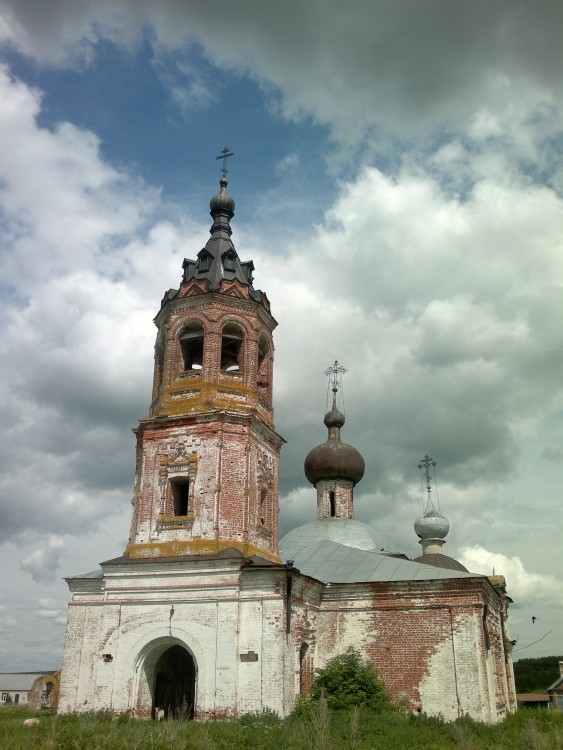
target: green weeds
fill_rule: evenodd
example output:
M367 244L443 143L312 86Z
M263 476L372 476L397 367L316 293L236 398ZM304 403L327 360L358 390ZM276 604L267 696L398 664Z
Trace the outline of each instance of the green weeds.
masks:
M160 723L101 713L70 716L59 716L49 711L33 712L22 707L6 706L0 709L0 750L391 750L523 750L563 750L563 713L524 709L509 717L502 724L491 726L463 718L453 723L447 723L440 719L389 710L376 710L358 707L344 711L332 711L322 696L306 714L281 720L272 712L256 715L245 715L236 721L226 722L170 721ZM34 715L40 719L39 725L25 728L22 721Z

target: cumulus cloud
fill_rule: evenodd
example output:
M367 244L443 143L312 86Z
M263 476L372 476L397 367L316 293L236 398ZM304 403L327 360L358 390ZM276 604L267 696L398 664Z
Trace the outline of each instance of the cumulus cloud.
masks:
M542 606L552 606L554 602L561 602L563 598L563 582L554 576L530 572L526 570L522 561L518 556L511 557L490 551L478 545L470 547L463 548L460 560L470 571L491 575L502 575L506 578L511 597L515 599L519 606L537 605Z
M147 270L157 262L164 269L170 266L169 278L178 278L182 229L155 222L146 235L143 226L157 200L157 192L107 164L100 155L98 138L65 122L52 131L38 125L42 95L0 69L0 96L5 105L0 114L0 134L5 145L0 158L3 256L0 265L2 280L8 290L3 308L1 384L6 420L1 438L0 483L3 540L33 528L43 533L78 533L120 508L131 491L133 467L133 437L126 432L149 407L153 331L151 321L163 288ZM33 556L27 566L37 575ZM53 573L54 565L47 565L43 576Z
M16 623L15 618L9 613L7 605L0 605L0 630L11 629Z
M54 599L50 598L41 597L38 602L39 607L35 612L36 616L43 619L49 620L56 624L66 624L66 613L64 609L57 607L57 603Z
M155 44L173 50L197 41L217 66L253 76L257 81L279 93L281 110L287 118L313 117L332 126L340 139L358 138L381 130L410 135L428 133L437 125L455 128L471 120L473 136L482 139L498 136L502 130L493 110L504 85L518 88L520 103L539 96L546 107L562 96L561 79L555 72L561 68L563 54L557 30L561 27L563 10L547 0L529 6L504 0L495 3L475 2L463 4L440 0L414 5L406 0L383 4L362 0L345 6L335 0L316 0L305 5L295 0L282 4L235 4L223 7L219 24L214 6L176 1L158 5L140 0L116 0L96 3L59 0L50 3L48 11L39 0L3 0L2 37L30 56L51 64L87 64L95 55L97 42L104 38L129 47L140 40L148 26Z
M64 546L64 540L60 537L54 536L50 536L42 547L34 551L21 562L21 569L30 574L34 581L41 583L50 581L57 570L59 566L59 559Z

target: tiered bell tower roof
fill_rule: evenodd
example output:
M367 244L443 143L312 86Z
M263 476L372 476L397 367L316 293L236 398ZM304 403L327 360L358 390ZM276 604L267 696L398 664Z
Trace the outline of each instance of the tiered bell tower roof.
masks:
M210 237L204 248L197 254L197 260L185 259L183 263L183 283L187 283L193 279L204 280L210 292L219 290L223 282L236 279L239 283L247 285L252 296L259 299L260 292L256 292L253 287L253 277L254 265L252 261L241 261L237 253L231 238L232 230L230 226L230 221L234 214L235 203L232 197L227 194L228 181L224 175L220 181L220 191L210 200L210 213L213 219L213 223L210 230Z

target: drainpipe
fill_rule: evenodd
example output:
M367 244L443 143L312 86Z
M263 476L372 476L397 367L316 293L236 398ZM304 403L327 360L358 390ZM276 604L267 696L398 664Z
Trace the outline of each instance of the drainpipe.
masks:
M289 634L291 630L291 618L292 596L293 569L294 561L289 559L286 563L286 634Z

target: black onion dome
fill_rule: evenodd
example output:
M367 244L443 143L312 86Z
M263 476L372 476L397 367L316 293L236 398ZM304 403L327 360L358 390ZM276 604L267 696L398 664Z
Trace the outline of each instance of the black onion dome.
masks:
M229 213L231 217L234 215L235 205L235 201L227 192L227 186L228 182L224 176L220 181L220 188L219 193L212 198L210 202L210 212L213 217L215 217L215 213L222 211Z
M324 416L324 423L327 428L334 427L340 428L344 425L345 419L344 415L337 409L334 407Z
M305 459L304 468L307 479L314 485L321 480L350 480L355 484L362 479L365 469L365 462L359 451L352 446L341 442L340 437L340 429L345 421L344 415L336 409L335 402L333 408L325 415L324 422L330 432L326 442L312 449Z

